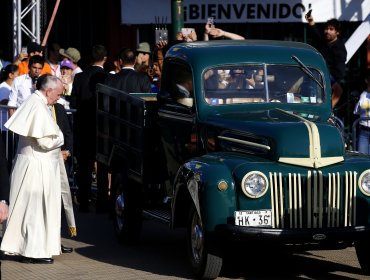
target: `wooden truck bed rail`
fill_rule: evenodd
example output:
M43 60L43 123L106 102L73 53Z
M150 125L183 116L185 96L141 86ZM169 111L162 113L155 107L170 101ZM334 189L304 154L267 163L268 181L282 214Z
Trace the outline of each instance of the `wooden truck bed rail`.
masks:
M116 168L125 168L129 177L141 183L157 181L155 178L158 174L158 156L159 136L157 126L157 104L155 94L130 94L102 84L98 84L96 89L97 105L97 160L113 169Z

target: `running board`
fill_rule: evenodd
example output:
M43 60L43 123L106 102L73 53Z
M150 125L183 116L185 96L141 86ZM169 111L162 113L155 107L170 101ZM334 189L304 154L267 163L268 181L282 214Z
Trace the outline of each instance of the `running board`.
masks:
M169 225L171 216L170 215L170 210L161 210L151 209L149 210L143 210L143 216L150 219L155 219L167 224Z

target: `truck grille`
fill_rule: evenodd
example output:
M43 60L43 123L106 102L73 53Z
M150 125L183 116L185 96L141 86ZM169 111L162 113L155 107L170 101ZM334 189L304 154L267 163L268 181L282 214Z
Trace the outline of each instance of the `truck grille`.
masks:
M281 229L288 228L319 228L342 227L356 226L356 197L357 173L352 171L347 172L343 175L336 173L330 173L323 175L321 171L308 171L307 176L290 172L286 177L279 173L274 173L270 172L269 177L271 189L272 219L272 227Z

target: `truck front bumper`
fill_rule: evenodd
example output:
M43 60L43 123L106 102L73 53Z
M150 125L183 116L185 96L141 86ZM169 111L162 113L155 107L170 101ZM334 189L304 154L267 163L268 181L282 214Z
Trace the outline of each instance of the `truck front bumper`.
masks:
M215 232L218 238L230 239L238 241L264 241L262 242L270 241L279 244L293 244L312 243L333 242L350 242L364 240L370 240L370 225L366 226L361 226L337 228L316 228L294 229L274 229L270 228L248 227L239 226L227 224L216 225Z

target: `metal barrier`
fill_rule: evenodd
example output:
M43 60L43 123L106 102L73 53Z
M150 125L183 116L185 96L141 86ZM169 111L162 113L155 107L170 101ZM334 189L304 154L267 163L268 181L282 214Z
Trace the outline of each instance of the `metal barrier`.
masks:
M15 134L7 129L6 129L4 125L9 118L9 109L16 109L16 107L13 107L5 105L0 105L0 122L1 126L0 128L1 132L2 140L4 143L5 148L5 152L8 163L8 167L11 167L14 156L16 151L15 150L15 143L16 139L15 138Z
M0 127L2 139L3 143L4 142L7 161L8 161L8 165L9 169L12 165L12 162L16 153L16 149L17 139L16 134L6 129L4 125L9 118L9 109L16 109L16 107L9 106L5 105L0 105L0 121L1 127ZM69 162L69 167L67 171L71 188L76 188L75 178L75 166L73 148L72 146L71 155L71 159ZM71 130L73 127L73 119L76 109L70 109L65 111L70 115L70 120Z

